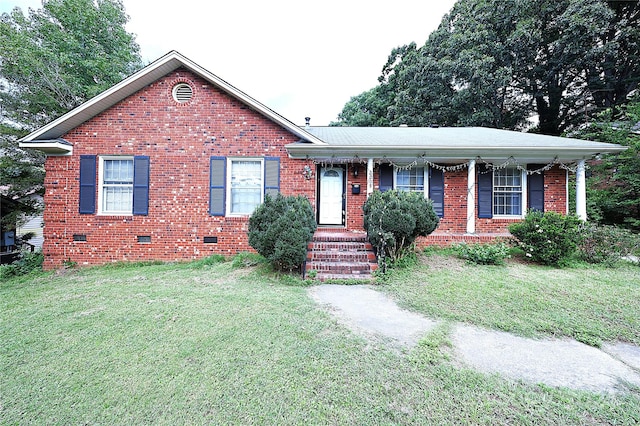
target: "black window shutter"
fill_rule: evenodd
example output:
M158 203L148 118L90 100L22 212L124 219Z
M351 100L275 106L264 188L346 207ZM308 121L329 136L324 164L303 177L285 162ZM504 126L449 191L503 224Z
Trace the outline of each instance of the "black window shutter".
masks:
M274 196L279 192L280 168L280 161L279 157L265 157L264 180L264 194Z
M80 175L79 179L80 183L79 194L79 214L95 214L96 198L96 155L80 155Z
M384 192L393 189L393 166L389 164L379 164L379 191Z
M478 218L492 218L493 214L493 174L484 164L479 167L478 166L477 188L478 186Z
M225 216L225 204L226 190L225 186L226 182L226 157L218 157L212 156L210 159L210 202L209 213L213 216Z
M148 156L134 156L134 170L133 193L133 215L148 215L149 197L150 164L150 160Z
M544 171L539 173L535 173L528 175L527 188L529 209L544 212ZM538 170L544 167L544 165L534 164L527 165L528 170Z
M432 200L434 211L441 219L444 215L444 171L436 169L429 167L429 199Z

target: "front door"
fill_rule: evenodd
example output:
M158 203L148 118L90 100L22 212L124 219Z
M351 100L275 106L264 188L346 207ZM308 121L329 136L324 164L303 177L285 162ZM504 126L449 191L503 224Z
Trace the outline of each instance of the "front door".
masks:
M343 216L344 180L344 169L339 166L334 166L330 167L320 167L319 197L320 201L319 206L319 225L344 225Z

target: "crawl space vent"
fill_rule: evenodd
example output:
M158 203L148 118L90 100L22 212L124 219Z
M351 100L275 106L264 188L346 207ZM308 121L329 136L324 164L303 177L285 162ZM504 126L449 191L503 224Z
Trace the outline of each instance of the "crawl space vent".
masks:
M192 99L193 95L193 91L190 85L183 83L179 83L174 87L172 92L174 100L180 103L184 103L188 102Z

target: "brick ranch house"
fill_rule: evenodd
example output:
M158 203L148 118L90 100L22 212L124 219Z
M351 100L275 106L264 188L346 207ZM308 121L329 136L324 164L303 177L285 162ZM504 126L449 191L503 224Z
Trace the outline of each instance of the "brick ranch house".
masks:
M320 229L363 233L362 205L371 191L395 188L421 192L432 200L441 221L436 232L420 243L445 243L455 241L486 241L506 233L508 224L521 219L529 208L566 213L568 209L568 173L576 171L578 215L586 219L584 161L600 153L620 152L623 146L485 128L366 128L298 126L205 69L174 51L61 117L21 139L20 147L46 152L44 252L46 269L60 268L66 260L83 265L120 261L197 259L213 254L231 255L249 249L247 233L248 217L266 194L305 195L315 208Z

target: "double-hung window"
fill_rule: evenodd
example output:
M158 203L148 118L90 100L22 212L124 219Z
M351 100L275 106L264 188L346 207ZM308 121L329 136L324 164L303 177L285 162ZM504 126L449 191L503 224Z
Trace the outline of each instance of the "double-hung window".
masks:
M133 206L134 166L134 161L133 157L100 157L99 182L99 213L104 214L132 214Z
M395 169L396 177L395 175L396 181L395 188L401 191L421 192L426 195L425 191L427 178L424 167L414 167L410 169Z
M523 200L525 192L525 179L522 171L514 167L509 167L493 171L493 216L521 216L523 213Z
M210 190L209 211L212 216L244 216L252 214L256 207L262 203L266 194L273 195L278 194L280 187L280 157L248 158L231 158L213 155L210 159Z
M427 187L427 180L428 180L425 167L414 167L410 169L395 169L395 189L403 191L419 192L427 195L425 190Z
M252 213L255 209L263 200L263 175L264 177L263 162L261 159L254 160L250 159L229 159L228 167L230 172L229 174L228 197L229 201L228 206L229 210L229 214L247 215Z

